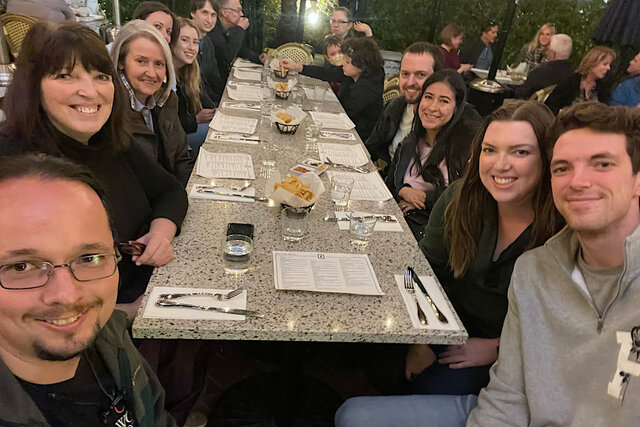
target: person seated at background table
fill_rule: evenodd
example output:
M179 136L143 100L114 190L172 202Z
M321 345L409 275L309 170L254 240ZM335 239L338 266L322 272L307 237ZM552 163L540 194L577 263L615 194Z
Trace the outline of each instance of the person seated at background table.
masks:
M192 20L178 17L179 33L178 39L172 51L177 83L176 91L178 98L178 113L181 125L187 134L187 139L193 158L197 158L198 152L206 137L209 127L208 125L215 113L214 104L202 89L199 66L196 60L200 36L198 28Z
M118 33L111 50L111 56L121 81L128 90L132 131L150 157L156 160L180 182L185 186L189 178L193 165L193 161L188 152L187 140L178 115L178 98L172 88L175 84L175 72L170 48L157 30L145 21L133 20L124 25Z
M405 49L402 57L398 79L398 86L402 96L393 99L386 103L370 135L365 143L373 161L381 160L387 164L381 172L385 176L398 147L411 130L417 106L421 98L423 84L434 72L442 69L443 57L439 47L427 42L415 42Z
M555 25L550 23L545 23L537 31L532 41L529 42L524 45L516 57L515 66L519 65L522 62L526 63L527 69L527 73L529 73L548 60L548 58L546 54L552 37L555 33Z
M640 107L640 53L638 53L630 62L627 69L629 76L626 80L622 81L614 90L611 97L610 105L621 105L633 107Z
M219 69L220 75L225 83L228 78L232 64L236 57L240 57L261 65L265 59L265 53L259 55L254 52L245 45L245 33L250 24L249 19L244 16L243 9L239 0L220 0L217 5L217 14L218 18L212 30L208 32L207 37L210 37L215 47L216 59Z
M339 37L340 41L344 41L348 37L354 36L358 33L360 33L367 37L373 37L372 30L368 24L358 21L354 22L351 10L345 7L337 7L331 11L330 22L332 34Z
M5 13L12 14L16 14L29 16L35 18L49 21L53 23L58 23L66 20L75 21L75 16L73 11L64 0L7 0Z
M200 33L199 47L197 56L203 88L201 95L201 103L208 106L207 98L213 102L217 108L225 88L225 81L221 76L216 57L215 47L213 43L213 39L206 36L215 26L217 22L217 13L213 6L212 2L208 0L192 0L191 4L190 13L191 18L198 28Z
M537 91L559 83L574 74L575 70L569 59L572 49L572 40L567 34L554 34L546 51L547 61L528 74L527 78L523 84L515 88L514 93L515 98L528 99Z
M328 35L324 38L325 52L325 65L342 66L344 58L340 45L342 41L338 36L331 34L333 35ZM330 85L334 93L339 96L342 85L338 82L329 82Z
M577 102L582 102L592 100L597 100L603 103L608 103L610 96L610 89L607 83L603 79L610 69L610 64L616 58L616 53L610 48L603 46L595 46L583 57L575 73L559 83L544 103L556 114L563 108Z
M472 64L461 64L459 59L458 50L462 42L464 33L464 29L460 26L454 23L450 23L444 27L440 34L442 42L440 46L444 57L444 68L457 70L460 74L466 71L470 71L473 66Z
M155 1L143 1L135 8L132 17L133 20L138 19L148 22L157 29L169 45L174 46L175 40L172 36L174 31L177 31L178 26L177 21L177 16L165 4Z
M450 183L462 176L468 164L472 139L483 120L471 104L466 103L466 86L461 76L454 70L442 70L436 72L425 81L411 131L398 148L395 154L385 181L403 213L408 224L417 240L421 239L432 208L438 198Z
M125 313L114 309L118 291L118 254L106 206L108 202L87 169L75 163L51 156L29 155L0 159L0 307L0 379L3 385L0 391L0 425L95 426L99 425L176 426L164 408L164 392L155 375L133 345L128 333Z
M344 57L342 66L325 66L302 65L288 59L281 59L281 63L286 69L296 71L308 76L332 82L338 82L342 84L341 92L338 98L346 113L356 126L356 130L362 140L367 140L383 108L382 94L384 78L383 61L377 43L371 38L349 38L342 43L341 47Z
M0 155L18 154L28 152L52 154L70 159L88 167L105 192L111 211L113 226L121 243L133 240L147 245L141 254L123 254L123 259L118 266L121 284L118 295L118 309L126 312L131 320L135 315L154 267L165 265L174 257L171 243L186 214L188 204L186 194L182 186L141 148L132 136L128 119L128 98L101 38L87 26L75 23L63 23L55 27L37 23L26 35L16 65L16 71L2 104L7 119L0 125Z
M463 46L460 52L459 59L462 64L473 64L473 67L480 69L487 70L490 68L493 60L493 50L492 45L498 34L498 25L492 21L484 25L480 36L472 42Z

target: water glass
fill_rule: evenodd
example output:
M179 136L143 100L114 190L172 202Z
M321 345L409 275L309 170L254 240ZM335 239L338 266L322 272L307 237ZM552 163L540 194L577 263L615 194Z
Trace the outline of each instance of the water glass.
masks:
M300 88L296 87L292 90L291 96L291 100L293 105L301 109L302 109L303 103L303 93L302 93Z
M337 207L342 208L346 208L348 204L353 187L354 183L354 179L346 176L333 175L330 180L331 196L332 200Z
M377 219L375 216L359 212L353 212L350 216L350 226L349 230L350 236L350 244L351 244L359 248L363 248L367 246L374 230Z
M326 90L323 86L315 86L314 89L314 98L316 102L316 110L320 110L324 101L325 94Z
M311 122L306 126L305 150L305 155L310 156L316 156L318 148L317 144L320 130L318 126L313 123L315 122Z
M275 95L274 88L269 85L268 83L264 83L262 87L263 91L263 100L268 100L273 101Z
M246 272L249 268L253 246L253 242L251 238L245 235L233 234L225 236L223 243L223 257L225 272L228 274L233 274L237 275Z
M303 208L289 207L285 207L282 211L282 215L281 219L282 223L282 232L283 240L289 242L297 242L301 241L306 233L306 212Z
M271 142L265 140L262 144L262 151L261 162L263 166L268 167L273 169L275 167L277 158L277 153L278 149L277 145Z

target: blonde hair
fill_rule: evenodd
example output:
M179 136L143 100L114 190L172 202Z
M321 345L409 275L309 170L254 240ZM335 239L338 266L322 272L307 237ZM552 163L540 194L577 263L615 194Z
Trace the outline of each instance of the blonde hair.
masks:
M535 49L541 46L540 45L539 39L542 32L545 28L547 28L551 31L553 36L555 33L555 25L551 23L545 23L539 28L531 42L529 44L528 51L531 52Z
M582 59L577 69L576 68L576 73L580 74L583 78L586 77L593 68L608 57L611 57L612 62L616 58L616 54L614 50L605 46L596 46L587 52L587 53Z
M176 70L176 80L178 84L183 87L190 108L195 115L202 110L202 105L200 100L201 86L201 81L200 70L197 58L190 64L184 64L181 68ZM198 37L202 37L201 32L194 22L190 19L178 17L177 21L180 34L182 33L181 29L186 26L188 26L196 30ZM173 49L177 49L177 42Z

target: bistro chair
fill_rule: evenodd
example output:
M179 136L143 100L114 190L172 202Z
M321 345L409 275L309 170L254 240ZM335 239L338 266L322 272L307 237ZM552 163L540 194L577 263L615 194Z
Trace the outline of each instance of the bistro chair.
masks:
M276 48L273 57L282 59L284 58L289 59L301 64L306 65L313 64L314 58L310 50L302 44L296 43L287 43Z
M384 91L383 92L383 105L387 103L391 100L400 96L401 96L400 88L396 85L388 88Z
M558 85L551 85L546 87L535 92L529 99L535 101L539 102L544 103L550 94L555 88Z
M5 36L10 52L14 58L17 58L24 38L29 30L38 20L28 16L15 14L3 14L0 19L1 19Z
M385 79L384 84L383 91L386 91L394 86L398 86L399 82L399 75L397 74Z

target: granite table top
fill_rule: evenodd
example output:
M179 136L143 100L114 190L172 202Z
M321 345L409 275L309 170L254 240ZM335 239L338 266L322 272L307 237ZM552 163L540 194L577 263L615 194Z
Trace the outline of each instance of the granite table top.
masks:
M281 236L280 207L261 203L239 203L192 199L180 235L173 241L175 260L154 272L133 325L133 336L138 338L343 342L460 344L469 336L464 329L451 331L414 328L393 276L401 273L411 264L419 275L434 275L418 246L395 201L351 201L348 210L397 215L404 232L375 232L368 246L363 251L351 248L347 231L339 231L337 224L323 221L322 217L335 211L328 190L308 215L307 236L299 243L286 243ZM367 253L384 295L372 296L275 290L272 251L328 252L337 253ZM247 288L247 308L265 314L264 318L241 321L214 321L142 318L151 290L154 286L164 286L224 289ZM221 256L223 239L228 222L250 223L255 225L253 254L250 269L239 277L225 275ZM260 128L258 132L262 139L269 138L279 145L276 167L283 177L290 168L305 158L305 128L312 120L308 116L295 135L279 135L276 130ZM251 154L256 174L254 185L257 195L264 195L266 178L260 177L262 145L205 141L204 148L213 152L239 152ZM259 112L223 108L224 114L259 118ZM343 112L340 103L326 101L322 107L322 111ZM209 180L194 173L187 186L187 193L194 184L208 184ZM299 83L311 86L326 83L299 75ZM328 189L328 179L325 172L321 177ZM311 106L305 97L303 109ZM222 101L229 101L226 90ZM356 134L356 144L363 144Z

